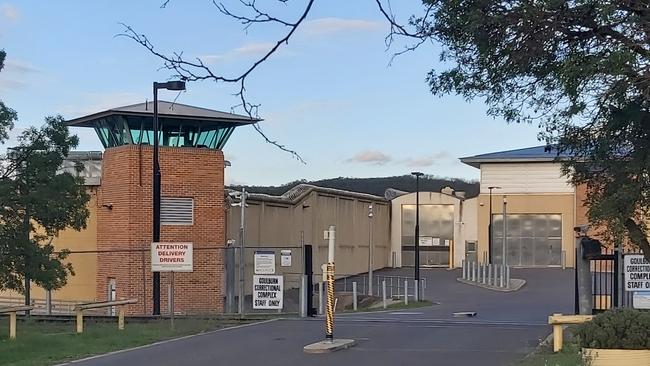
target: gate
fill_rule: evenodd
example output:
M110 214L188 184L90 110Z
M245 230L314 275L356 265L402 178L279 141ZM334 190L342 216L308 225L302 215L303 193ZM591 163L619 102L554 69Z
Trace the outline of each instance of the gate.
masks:
M596 314L610 309L619 307L621 294L620 277L619 272L620 258L618 249L604 249L602 254L596 256L590 259L590 265L592 280L592 313Z

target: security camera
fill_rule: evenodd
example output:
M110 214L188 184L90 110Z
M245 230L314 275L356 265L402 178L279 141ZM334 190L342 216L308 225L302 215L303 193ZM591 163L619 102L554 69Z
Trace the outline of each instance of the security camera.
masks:
M590 225L588 224L583 224L585 225L581 225L574 227L574 232L585 235L587 234L590 228Z

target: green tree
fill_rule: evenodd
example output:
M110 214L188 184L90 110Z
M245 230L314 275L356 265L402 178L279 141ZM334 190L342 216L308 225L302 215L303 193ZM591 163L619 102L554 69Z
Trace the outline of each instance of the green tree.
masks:
M63 160L78 143L77 137L70 134L61 116L46 118L44 125L40 128L32 127L22 132L17 138L18 142L16 146L7 148L7 153L0 158L0 289L10 289L24 292L29 300L29 286L30 280L46 289L56 289L65 285L68 274L74 274L70 264L64 262L68 254L66 250L56 252L51 242L62 229L71 228L79 230L85 227L89 212L86 206L89 196L83 184L83 178L61 170ZM5 142L16 118L16 113L0 103L0 139ZM3 51L0 55L0 61L4 61L5 55Z
M542 136L563 161L563 169L574 185L587 185L588 214L591 222L607 229L604 234L610 240L621 240L626 237L643 250L646 257L650 259L647 221L650 204L650 2L643 0L518 0L506 1L484 0L427 0L423 2L429 10L427 17L411 18L411 25L420 26L418 36L435 39L443 45L442 61L452 65L447 70L429 72L428 79L433 94L457 93L469 99L482 98L488 106L491 115L504 117L508 122L538 123L543 130Z

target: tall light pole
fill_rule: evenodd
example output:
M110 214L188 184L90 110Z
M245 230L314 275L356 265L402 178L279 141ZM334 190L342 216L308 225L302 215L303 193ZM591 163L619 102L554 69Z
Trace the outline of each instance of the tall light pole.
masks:
M373 207L371 203L368 207L369 213L368 212L369 224L369 246L368 269L369 283L368 290L368 295L372 297L373 291L373 215L374 217L373 211Z
M158 89L165 89L175 91L185 90L185 81L170 81L162 83L153 82L153 135L154 133L153 142L153 190L152 194L153 204L153 221L152 225L153 237L153 242L160 242L160 213L161 191L161 175L158 156L159 148L159 132L158 109ZM160 272L153 272L153 315L160 315Z
M504 271L507 265L507 261L506 257L507 253L506 249L507 241L506 242L507 234L507 215L506 211L507 207L507 199L506 195L503 195L503 238L502 259L502 267Z
M495 189L501 189L501 187L497 186L490 186L488 187L489 193L489 212L488 235L488 248L489 258L490 264L492 261L492 254L493 256L492 250L493 222L492 199L492 190Z
M415 176L416 180L416 208L415 231L415 252L414 275L414 279L418 285L418 294L416 294L416 299L420 299L419 293L420 291L420 264L419 241L419 178L424 174L420 172L412 172L411 174Z

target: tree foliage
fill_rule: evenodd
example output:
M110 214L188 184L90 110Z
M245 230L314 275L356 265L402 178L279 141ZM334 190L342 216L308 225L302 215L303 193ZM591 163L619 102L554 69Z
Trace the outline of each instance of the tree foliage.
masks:
M70 134L61 116L46 118L44 125L40 128L32 127L22 132L18 137L18 145L7 148L6 154L0 158L0 290L5 289L24 291L24 278L28 278L45 289L56 289L65 285L68 273L74 273L71 264L63 262L69 253L65 250L57 252L51 243L53 238L64 228L84 229L89 212L86 206L89 196L83 184L83 178L60 170L64 159L78 143L77 137ZM16 113L0 103L0 139L6 140L16 118ZM0 56L0 61L4 61L4 51Z
M626 236L650 258L650 245L646 239L648 232L646 221L650 205L650 2L639 0L520 0L506 1L484 0L425 0L424 4L432 9L427 19L413 18L411 24L428 24L422 35L438 40L444 47L440 60L453 66L443 71L432 70L427 77L433 94L457 93L469 99L480 98L487 104L491 115L504 117L508 122L537 122L543 129L542 137L563 159L563 169L575 186L586 185L587 191L586 200L590 221L605 228L608 239L619 240Z

